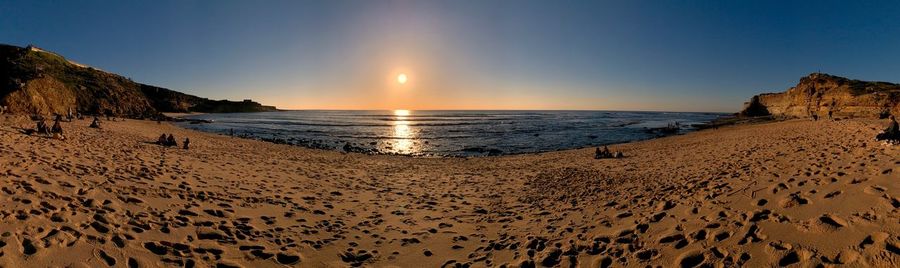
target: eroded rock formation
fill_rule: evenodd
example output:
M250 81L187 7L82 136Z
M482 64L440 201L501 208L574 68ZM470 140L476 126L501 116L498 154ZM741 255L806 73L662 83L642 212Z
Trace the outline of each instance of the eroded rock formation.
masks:
M814 73L800 79L799 83L785 92L779 93L765 93L752 97L739 114L743 116L761 116L770 115L778 117L804 118L814 116L825 118L830 115L834 117L868 117L873 118L884 117L890 114L900 114L900 85L886 82L872 82L856 80L820 73Z

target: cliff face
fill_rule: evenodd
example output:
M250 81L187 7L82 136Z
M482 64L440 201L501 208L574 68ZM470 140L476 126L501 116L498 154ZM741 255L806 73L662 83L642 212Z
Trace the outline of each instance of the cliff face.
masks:
M226 110L232 112L275 111L274 107L261 105L254 102L215 101L158 87L137 83L119 75L109 73L69 61L57 54L32 47L24 48L0 44L0 105L7 106L8 111L15 113L64 114L69 111L90 114L106 114L129 117L153 117L162 112L214 112Z
M813 116L826 117L831 113L835 117L868 117L872 118L883 117L890 114L900 114L900 85L891 83L859 81L831 75L818 73L814 73L800 79L799 83L785 92L779 93L765 93L753 97L739 114L743 116L757 116L770 115L784 117L804 118Z

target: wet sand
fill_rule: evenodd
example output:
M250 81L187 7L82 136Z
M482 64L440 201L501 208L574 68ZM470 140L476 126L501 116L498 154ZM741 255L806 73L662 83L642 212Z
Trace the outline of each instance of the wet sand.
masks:
M839 264L886 267L900 265L900 151L900 146L887 146L872 139L884 123L872 120L792 121L729 127L610 147L625 152L626 158L594 160L592 148L535 154L479 158L418 158L348 154L266 143L192 131L150 121L103 122L103 130L88 128L90 119L64 123L66 141L22 134L18 127L33 127L25 117L0 117L0 265L7 267L37 267L54 266L99 267L218 266L225 267L335 267L574 266L583 267L663 265L692 267L706 264L754 267L780 265L809 266ZM191 139L191 149L168 148L152 144L161 133L173 133L180 143L186 137Z

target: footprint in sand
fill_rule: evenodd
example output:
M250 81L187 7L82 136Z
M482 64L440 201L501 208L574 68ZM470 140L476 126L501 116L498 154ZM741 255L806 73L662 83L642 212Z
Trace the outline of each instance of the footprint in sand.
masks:
M596 258L593 262L593 265L590 267L594 267L605 268L612 267L613 261L612 257L606 256ZM520 267L524 267L526 266L522 266ZM533 263L532 266L533 268Z
M290 254L281 252L280 252L276 254L276 261L281 264L290 265L298 263L301 259L299 255Z
M865 249L870 246L878 244L883 242L890 236L888 233L882 232L876 232L866 237L859 245L859 247Z
M880 195L886 191L888 190L884 187L877 185L872 185L867 187L864 190L865 193L875 195Z
M793 193L788 196L780 201L780 204L782 208L790 208L796 206L805 205L810 203L809 199L802 196L801 196L799 192L795 193Z
M833 258L833 262L839 264L849 264L853 263L859 258L860 254L860 253L854 250L846 249L845 249L838 253L838 255Z
M26 238L22 240L22 250L23 254L28 255L32 255L36 253L37 252L37 248L36 247L30 239Z
M824 198L829 199L841 194L843 192L839 190L838 190L831 192L825 195Z
M783 190L787 190L789 188L786 184L782 183L780 183L778 184L772 188L772 192L773 194L777 194L779 192Z
M680 267L685 268L699 267L706 259L703 253L698 251L692 251L690 252L684 253L678 257L677 263L678 263Z
M113 257L109 255L104 251L103 250L99 250L98 255L107 265L107 266L114 267L117 262L117 260Z
M819 219L821 222L831 227L836 228L840 228L845 227L849 225L847 221L837 216L829 214L823 214Z
M721 231L714 236L714 237L716 241L722 241L731 237L731 232L727 231Z

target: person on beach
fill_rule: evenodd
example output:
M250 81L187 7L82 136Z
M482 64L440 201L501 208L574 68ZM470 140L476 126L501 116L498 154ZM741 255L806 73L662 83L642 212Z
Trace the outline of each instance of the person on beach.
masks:
M900 126L892 114L890 117L890 122L887 128L881 133L877 134L876 139L879 140L884 140L892 142L900 142Z
M828 119L830 120L834 120L833 113L834 113L834 109L836 105L836 100L833 99L828 107L828 113L827 111Z
M187 150L189 149L189 145L190 141L189 138L185 138L184 142L183 143L183 149Z
M58 115L54 121L55 121L54 124L51 129L50 132L54 134L63 134L63 130L60 123L62 120L61 116Z
M620 158L624 157L624 155L621 151L617 151L614 153L611 152L607 146L603 146L603 147L602 151L598 146L595 151L595 159L616 158Z
M165 146L167 143L167 138L166 134L163 133L158 139L156 143L159 145Z
M98 117L96 116L94 116L94 118L90 126L92 128L101 128L100 125L100 121Z
M595 159L612 158L613 155L610 152L607 146L603 146L603 147L602 151L598 146L595 151Z
M62 127L59 123L60 120L55 120L57 121L53 123L53 127L50 129L50 133L53 133L53 138L56 139L61 140L65 140L66 136L63 135L62 131Z
M35 129L38 134L44 134L49 136L50 135L50 131L46 123L42 117L39 121L37 121L36 129Z
M172 134L169 134L168 138L167 139L166 146L177 146L177 142Z

